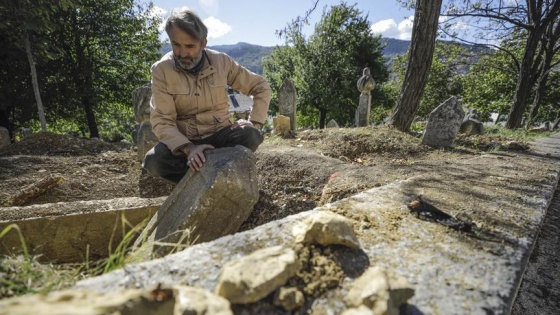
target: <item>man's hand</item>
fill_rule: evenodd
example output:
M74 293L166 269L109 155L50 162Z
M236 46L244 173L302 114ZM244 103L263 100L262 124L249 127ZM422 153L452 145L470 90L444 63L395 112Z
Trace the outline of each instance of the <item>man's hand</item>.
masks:
M250 121L244 119L240 119L238 120L232 124L231 129L242 128L245 126L249 126L260 130L262 128L262 124L258 123L253 123Z
M206 144L198 145L190 144L180 149L188 158L187 163L190 169L198 172L206 161L204 153L205 150L211 150L216 149L212 145Z

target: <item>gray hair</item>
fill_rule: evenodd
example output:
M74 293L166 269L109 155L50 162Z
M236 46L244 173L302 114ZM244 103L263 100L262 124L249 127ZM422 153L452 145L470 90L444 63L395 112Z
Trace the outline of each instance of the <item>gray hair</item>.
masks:
M171 13L166 22L165 30L168 34L172 26L177 27L195 38L200 42L204 41L207 38L208 30L198 15L189 9L174 9Z

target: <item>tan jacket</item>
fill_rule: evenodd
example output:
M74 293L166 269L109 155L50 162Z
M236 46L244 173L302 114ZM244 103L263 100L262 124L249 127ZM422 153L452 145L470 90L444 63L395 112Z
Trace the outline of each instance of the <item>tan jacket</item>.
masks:
M266 118L271 96L271 88L264 78L244 68L227 55L209 49L205 49L208 58L204 60L205 64L196 77L176 68L171 51L151 67L152 79L151 118L152 129L159 141L164 143L176 155L179 148L187 144L192 140L202 139L233 123L229 112L228 95L226 89L228 85L246 95L252 95L254 103L249 119L254 122L263 123Z

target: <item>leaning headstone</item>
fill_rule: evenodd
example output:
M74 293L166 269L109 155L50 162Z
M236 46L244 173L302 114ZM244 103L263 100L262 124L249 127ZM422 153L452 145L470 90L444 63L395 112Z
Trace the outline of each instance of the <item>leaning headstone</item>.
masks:
M0 149L7 146L11 144L10 136L9 133L8 129L4 127L0 127Z
M451 147L454 142L465 114L457 98L453 96L440 105L431 112L422 139L422 144L438 148Z
M138 151L138 157L139 161L142 161L146 153L159 141L151 129L150 118L150 100L152 95L150 83L143 86L134 90L132 96L135 119L138 125L135 130L132 131L133 142L137 145Z
M355 116L355 121L356 127L360 127L369 126L370 120L371 96L371 92L375 87L375 82L370 74L370 70L367 66L363 71L363 75L359 79L357 82L357 89L361 92L359 100L359 104Z
M252 210L259 197L256 169L256 157L252 151L242 146L237 146L205 151L206 162L199 172L189 171L178 184L166 201L152 218L135 244L139 257L145 257L152 253L156 256L163 256L184 247L186 243L192 244L210 241L229 234L237 232Z
M153 132L151 123L148 119L148 121L143 121L140 125L137 131L136 135L137 139L136 142L138 154L138 160L143 161L145 154L159 142L157 136Z
M327 123L326 128L339 128L339 126L337 122L333 119L332 119Z
M281 115L277 115L279 116L273 118L273 130L274 128L273 134L276 135L280 136L287 135L291 130L291 126L290 122L291 120L289 117Z
M287 77L283 82L279 90L278 95L278 102L279 110L279 114L290 118L290 130L295 131L296 127L296 102L297 96L295 87L291 81Z

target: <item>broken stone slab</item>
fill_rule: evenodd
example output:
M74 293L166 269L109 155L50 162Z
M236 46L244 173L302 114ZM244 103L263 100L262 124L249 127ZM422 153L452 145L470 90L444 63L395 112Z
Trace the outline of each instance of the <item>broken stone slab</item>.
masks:
M104 294L96 292L69 290L55 292L44 295L40 294L23 296L0 301L0 315L24 315L33 314L50 315L73 314L103 315L108 314L123 315L132 314L136 315L163 314L181 315L185 314L200 315L232 315L229 301L206 290L185 286L177 285L170 287L157 287L152 289L142 290L131 289L115 294Z
M0 126L0 149L1 149L11 144L11 141L8 129Z
M227 299L234 304L245 304L257 302L285 284L289 278L295 275L300 267L295 251L293 249L280 246L276 246L259 250L248 255L226 263L223 267L221 273L215 292L219 295Z
M369 269L352 283L347 296L345 300L348 306L355 308L363 305L371 309L374 314L379 314L398 315L400 306L406 303L414 294L414 290L407 279L396 273L392 270L378 266L367 268Z
M165 198L146 199L133 197L108 200L82 201L76 202L44 204L21 207L10 207L0 208L0 231L13 224L18 226L25 240L26 246L32 254L39 255L39 261L66 262L84 262L89 256L89 260L107 257L110 250L114 250L119 244L123 238L123 217L127 223L127 230L139 225L145 224L163 203ZM16 229L12 229L0 239L0 254L18 254L22 252L22 245Z
M250 214L258 199L258 184L256 170L256 158L252 151L242 146L237 146L232 148L223 148L206 151L206 162L199 172L189 171L177 185L165 202L152 218L135 244L142 257L151 254L158 256L163 256L181 248L183 244L187 243L191 244L212 241L222 236L237 232L240 227Z
M296 238L296 242L306 244L317 244L325 246L332 245L341 245L356 248L360 247L359 245L359 241L354 231L351 220L341 215L333 213L329 211L322 211L302 222L303 223L295 227L293 232Z

